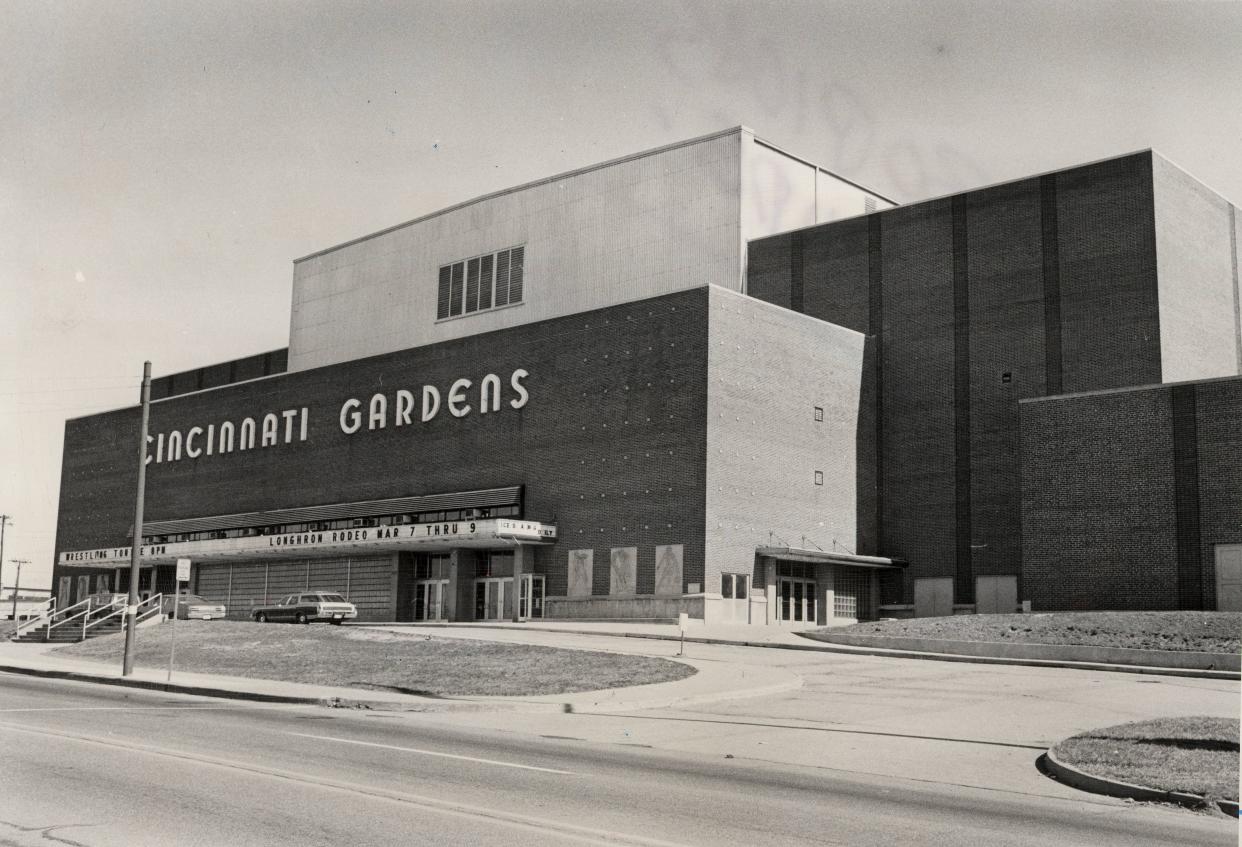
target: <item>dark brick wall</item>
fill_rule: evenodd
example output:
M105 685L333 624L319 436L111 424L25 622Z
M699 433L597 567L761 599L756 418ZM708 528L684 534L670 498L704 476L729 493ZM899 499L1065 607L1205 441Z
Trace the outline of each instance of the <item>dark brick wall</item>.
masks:
M1203 572L1202 582L1205 608L1216 609L1215 544L1242 543L1242 379L1203 381L1195 385L1195 400L1197 443L1199 512L1198 518Z
M971 423L970 465L972 573L979 575L1020 573L1021 566L1021 504L1018 463L1018 399L1043 395L1045 386L1045 347L1040 197L1038 180L1029 180L967 194L967 223L969 286L970 407Z
M707 290L700 289L377 357L169 399L151 405L152 434L308 406L309 440L228 454L148 465L146 517L155 520L524 484L527 518L557 523L562 539L537 555L535 570L549 573L548 595L564 594L567 550L592 547L606 574L609 547L638 546L641 592L651 577L654 545L685 544L685 580L703 581ZM57 543L57 551L128 544L136 479L138 411L127 409L67 422ZM446 403L449 386L457 377L474 380L469 403L478 406L477 383L488 372L502 376L502 411L454 419L444 407L433 421L395 428L393 394L400 387L419 393L423 384L437 385ZM342 402L351 397L366 401L378 391L390 398L387 428L345 435L338 424ZM521 411L509 408L508 376L516 367L528 370L529 403Z
M1025 593L1037 610L1214 608L1214 544L1242 542L1242 468L1236 460L1242 447L1242 379L1232 379L1028 400L1020 404L1022 451L1023 547ZM1192 423L1177 420L1188 408L1195 415ZM1187 559L1183 552L1188 546L1201 554Z
M151 383L151 399L156 400L260 377L283 373L287 370L288 348L278 350L154 378Z
M907 593L912 596L912 579L918 576L956 576L956 526L954 368L954 311L951 201L943 200L893 210L883 215L882 249L883 325L879 351L882 358L883 380L880 400L882 468L880 482L883 493L881 543L884 554L909 560L913 565L906 573Z
M1161 376L1150 153L1143 153L1028 179L754 241L749 247L748 294L794 308L798 290L805 313L871 334L858 447L860 550L909 559L903 599L912 601L912 580L919 576L956 576L958 601L969 601L974 574L1022 573L1017 404L1022 398L1159 382ZM876 427L865 419L873 402L879 413Z
M1157 383L1161 381L1161 358L1151 154L1143 153L1064 171L1056 175L1063 389L1067 393Z

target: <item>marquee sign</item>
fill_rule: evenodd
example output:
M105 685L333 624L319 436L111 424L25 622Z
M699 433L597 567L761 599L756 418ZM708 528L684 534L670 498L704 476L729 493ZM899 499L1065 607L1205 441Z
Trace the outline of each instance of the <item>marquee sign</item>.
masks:
M169 564L180 558L192 558L197 561L219 558L284 556L293 555L323 555L394 551L404 549L450 549L456 547L499 547L556 541L557 527L538 522L513 519L484 519L475 521L458 521L429 524L414 524L200 540L143 546L139 552L143 564ZM64 566L91 567L116 567L130 562L130 546L59 553L58 564Z

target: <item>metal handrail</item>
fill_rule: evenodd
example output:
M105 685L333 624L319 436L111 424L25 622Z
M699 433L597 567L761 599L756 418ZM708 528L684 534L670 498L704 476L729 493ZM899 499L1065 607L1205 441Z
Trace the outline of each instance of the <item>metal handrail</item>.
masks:
M135 623L139 623L147 619L155 614L162 613L162 602L163 594L159 593L152 596L141 602L136 605L135 610L139 609L146 604L150 607L143 611L136 611L135 618ZM122 618L122 632L124 631L126 619ZM124 607L119 611L124 613Z
M122 616L122 622L123 624L126 608L126 604L122 602L110 604L107 608L113 609L109 613L100 617L93 621L87 621L84 625L84 632L118 615ZM140 602L139 606L143 605Z
M83 610L68 617L64 617L58 621L49 620L47 628L45 631L45 640L50 640L50 634L53 629L63 626L79 618L84 618L90 614L90 597L72 606L65 608L60 614L67 614L73 610L81 606L86 606Z
M87 604L87 608L67 618L50 624L45 632L45 641L50 641L51 630L64 626L81 618L81 640L85 640L89 628L116 614L123 614L126 610L126 606L122 605L92 623L90 617L95 610L89 607L91 597L63 611L67 612L82 605ZM137 612L136 620L148 618L153 610L158 610L162 601L162 593L151 596L135 605L135 610L140 609L144 606L151 606L145 611ZM112 608L111 605L105 608Z
M21 636L24 632L36 629L56 613L56 597L51 597L42 604L48 608L33 619L29 618L24 624L19 624L12 634L13 639Z
M28 631L34 630L45 624L50 628L55 625L55 619L70 612L78 607L89 604L91 598L86 598L78 603L62 609L56 609L54 604L55 598L53 598L53 607L44 615L18 627L14 632L13 637L18 637Z

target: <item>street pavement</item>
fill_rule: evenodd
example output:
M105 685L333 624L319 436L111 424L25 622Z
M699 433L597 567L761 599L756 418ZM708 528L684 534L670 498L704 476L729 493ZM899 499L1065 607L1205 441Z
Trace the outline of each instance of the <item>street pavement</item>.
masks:
M91 824L62 836L79 844L270 843L288 838L313 843L485 843L535 835L538 843L832 844L1210 844L1237 843L1237 821L1169 807L1130 803L1080 792L1045 777L1035 765L1046 746L1080 730L1166 714L1239 715L1239 683L1094 671L967 664L688 643L687 657L701 672L677 683L550 698L474 698L435 705L389 697L385 711L263 705L0 675L0 727L7 763L0 777L0 843L24 844L57 820ZM611 636L453 627L426 630L427 634L673 657L677 643ZM13 645L0 649L0 664L12 662L14 654Z

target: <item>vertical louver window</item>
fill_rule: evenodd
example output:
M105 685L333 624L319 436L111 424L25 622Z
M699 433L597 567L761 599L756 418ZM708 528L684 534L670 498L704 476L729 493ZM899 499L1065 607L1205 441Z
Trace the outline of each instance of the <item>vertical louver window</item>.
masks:
M495 306L503 306L509 304L508 285L510 251L505 250L496 255L496 273Z
M442 266L439 270L437 298L437 320L493 309L522 302L524 287L524 247L516 247Z
M450 315L458 315L462 313L463 301L463 289L464 263L459 263L452 265L452 272L451 287L449 304L449 311Z
M467 262L467 276L465 309L467 313L477 311L479 307L480 259L475 257Z
M450 316L450 312L451 266L446 265L440 268L439 272L438 291L438 298L437 319L443 319Z
M479 291L478 310L486 310L492 308L493 298L493 278L494 258L493 254L481 257L481 277L482 283Z

